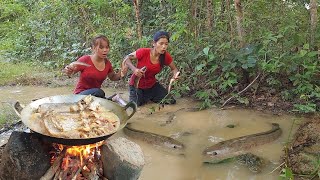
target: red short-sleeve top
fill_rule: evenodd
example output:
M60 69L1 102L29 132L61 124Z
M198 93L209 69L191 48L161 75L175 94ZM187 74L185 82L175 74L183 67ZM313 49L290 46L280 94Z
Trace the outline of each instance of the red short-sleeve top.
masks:
M141 89L146 89L150 88L155 84L157 80L156 81L155 75L159 73L161 70L161 68L160 63L152 64L151 59L151 48L141 48L137 50L136 51L137 63L136 67L140 69L141 68L146 65L147 69L145 73L145 76L141 77L138 87ZM173 60L171 56L167 51L165 54L165 60L164 65L168 66ZM133 74L130 79L129 84L130 85L134 85L134 78L137 77Z
M79 65L76 67L79 68L81 73L75 89L74 90L74 94L77 94L85 90L93 88L101 88L102 82L106 79L108 74L114 71L111 64L109 60L105 59L105 66L104 70L101 71L96 68L92 61L90 56L89 55L85 55L85 56L80 57L77 61L86 63L92 66L88 67Z

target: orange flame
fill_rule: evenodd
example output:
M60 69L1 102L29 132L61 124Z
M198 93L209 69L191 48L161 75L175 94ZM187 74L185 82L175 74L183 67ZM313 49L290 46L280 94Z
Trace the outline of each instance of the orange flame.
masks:
M90 159L90 155L92 158L95 154L93 153L98 153L100 156L100 151L98 147L100 147L103 143L105 141L102 141L94 144L93 144L78 146L74 146L64 147L68 149L66 149L66 156L63 161L64 167L68 167L69 161L68 159L71 157L79 157L80 159L80 164L82 167L83 163L83 160L86 159ZM63 145L61 145L60 144L59 149L60 149L60 145L61 146L63 150Z

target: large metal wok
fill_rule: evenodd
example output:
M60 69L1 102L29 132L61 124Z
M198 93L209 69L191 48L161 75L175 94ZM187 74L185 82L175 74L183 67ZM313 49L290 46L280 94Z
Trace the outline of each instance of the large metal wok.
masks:
M20 114L22 122L29 128L37 135L45 141L62 144L67 145L81 145L92 144L106 139L115 133L115 132L92 138L70 139L64 138L54 137L47 134L39 122L33 122L31 117L35 110L38 109L39 105L51 103L56 106L58 102L59 103L75 103L86 97L86 95L58 95L56 96L46 97L32 102L23 108ZM129 119L133 116L136 111L136 105L134 102L130 102L123 107L116 103L106 99L96 97L92 96L93 100L92 103L99 103L103 107L110 110L118 116L120 120L120 127L116 130L118 131L124 127Z

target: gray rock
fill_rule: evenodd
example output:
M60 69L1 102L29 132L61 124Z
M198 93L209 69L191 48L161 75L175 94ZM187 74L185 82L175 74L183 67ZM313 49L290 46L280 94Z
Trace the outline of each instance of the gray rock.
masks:
M14 131L11 135L8 142L4 148L1 160L0 167L0 179L6 180L13 179L25 180L38 179L45 173L50 166L50 159L48 147L31 133L20 132Z
M104 176L108 178L108 180L134 180L138 179L145 163L143 153L139 145L122 137L116 139L108 140L106 144L102 146L101 153L103 165L104 172Z

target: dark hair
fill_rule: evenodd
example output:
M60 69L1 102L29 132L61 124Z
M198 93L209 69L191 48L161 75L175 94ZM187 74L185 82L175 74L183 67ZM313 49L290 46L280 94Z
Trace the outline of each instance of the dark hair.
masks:
M110 46L110 44L108 38L104 35L99 35L95 36L92 40L91 45L91 47L95 47L100 44L100 40L103 40L107 42L108 46Z
M154 34L153 39L156 43L160 38L166 38L168 41L169 43L170 36L168 32L164 31L158 31Z
M160 54L159 61L160 59L160 67L163 68L165 60L165 55L166 51L164 54Z
M168 32L164 31L158 31L154 34L153 38L154 42L156 42L160 39L162 38L166 38L168 41L169 43L170 41L170 36ZM163 54L161 54L159 58L160 60L160 64L161 68L163 68L165 60L165 53Z

